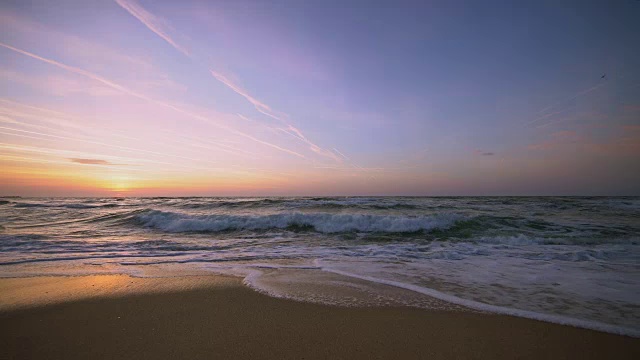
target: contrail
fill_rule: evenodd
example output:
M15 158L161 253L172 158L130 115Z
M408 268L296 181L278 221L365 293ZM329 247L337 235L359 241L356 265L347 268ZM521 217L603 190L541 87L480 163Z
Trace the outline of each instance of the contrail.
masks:
M333 149L334 151L341 156L346 160L349 161L349 158L346 156L341 152L338 149L334 148Z
M572 101L597 89L601 87L607 83L605 82L601 82L596 85L583 90L572 96L556 103L543 109L538 112L543 113L547 111L551 110L567 102ZM534 119L526 123L527 126L535 123L541 120L557 115L566 111L570 109L572 105L567 107L566 107L554 112L545 114Z
M95 132L96 128L86 129L72 122L66 121L66 119L71 119L80 120L80 118L72 115L46 108L32 106L4 99L0 99L0 101L14 106L17 108L23 107L21 110L28 110L34 113L26 113L14 110L13 108L5 108L0 103L0 114L5 113L16 117L25 118L30 118L51 123L57 125L62 125L66 127L70 127L85 133ZM59 129L53 129L46 126L34 124L27 122L20 122L0 115L0 122L5 122L58 132L66 133L72 135L76 133ZM248 154L254 157L259 157L259 155L247 152L241 149L226 145L220 144L215 144L219 147L206 147L207 149L214 150L220 150L231 154L242 155ZM205 147L193 144L192 142L178 141L172 138L171 141L184 146L197 148L201 149ZM137 141L141 140L128 135L124 135L117 131L110 131L111 135ZM53 114L55 117L55 121L47 118L48 114ZM167 144L154 140L145 140L156 143ZM107 130L100 130L100 135L103 136ZM38 115L38 111L44 114L45 115ZM174 144L170 146L176 147Z
M568 107L561 110L551 113L546 114L539 117L527 123L527 125L531 125L541 120L543 120L553 116L558 115L565 112L570 109L572 108L570 107Z
M16 144L0 143L0 149L4 149L22 152L34 152L48 155L63 156L71 156L87 158L100 158L115 159L120 162L136 162L149 163L174 166L175 165L181 166L181 164L170 163L166 162L147 159L116 156L72 150L56 149L44 147L40 147L17 145Z
M237 170L226 168L216 168L193 165L186 165L179 162L177 163L173 163L141 158L135 158L121 157L110 155L105 155L88 153L69 150L63 150L44 148L39 148L19 146L8 144L0 143L0 148L4 148L27 152L38 152L46 154L52 154L56 152L72 154L85 154L83 156L89 155L93 157L119 158L125 161L139 161L139 162L156 164L169 166L158 169L163 172L170 171L176 171L175 166L183 169L193 169L203 171L219 170L230 171L236 173L241 173ZM44 138L40 137L31 136L23 134L17 134L1 131L0 134L8 135L38 140L44 140ZM46 150L51 150L51 152L44 151ZM46 134L40 134L46 136Z
M208 139L202 139L194 137L171 133L172 137L179 137L189 141L187 142L179 142L174 139L170 140L179 143L188 144L192 146L204 147L208 149L215 150L221 150L226 151L233 154L241 154L253 158L260 158L264 157L260 154L255 153L226 144L225 144ZM207 144L202 145L194 145L193 143L194 141L198 142L202 142ZM209 143L215 147L205 146Z
M147 11L135 2L133 1L115 0L118 5L119 5L133 16L135 17L147 27L168 43L188 57L192 57L189 51L178 44L162 29L162 25L158 24L163 21Z
M569 101L573 100L583 95L595 90L600 87L606 84L605 82L600 82L600 83L594 86L588 88L584 90L580 91L576 94L572 96L547 107L539 111L539 113L542 113L552 109L557 106Z
M268 142L260 140L252 136L235 129L213 122L207 118L182 109L170 104L159 101L128 89L125 87L82 69L73 67L53 60L42 57L37 55L0 42L0 46L4 47L24 55L44 62L64 69L71 72L90 78L113 88L127 94L150 102L163 107L169 108L175 111L204 122L231 132L237 135L242 136L256 142L305 159L304 155L298 153Z
M135 17L154 33L166 41L179 51L190 58L193 56L177 43L167 32L163 27L162 20L149 12L132 0L115 0L115 2ZM301 133L290 124L283 119L284 115L279 115L267 105L253 97L247 92L224 75L210 69L209 71L213 77L238 94L245 98L248 102L252 104L256 110L263 114L281 122L290 128L295 130L296 134L301 135ZM339 160L332 152L321 148L303 136L297 136L290 133L289 134L308 144L311 150L318 154L332 158L337 161Z
M31 131L12 128L1 126L0 125L0 129L29 134L68 140L83 142L88 143L115 148L125 151L140 153L145 153L162 156L166 156L188 160L196 161L200 162L201 161L215 163L217 163L212 161L181 156L168 154L147 150L111 144L106 143L92 140L75 138L66 136L55 135L42 133Z
M281 117L273 114L273 110L267 105L256 99L250 95L243 89L239 86L234 83L229 79L225 76L219 73L212 70L209 70L211 74L215 79L219 81L232 90L243 97L249 102L260 112L276 120L283 121Z

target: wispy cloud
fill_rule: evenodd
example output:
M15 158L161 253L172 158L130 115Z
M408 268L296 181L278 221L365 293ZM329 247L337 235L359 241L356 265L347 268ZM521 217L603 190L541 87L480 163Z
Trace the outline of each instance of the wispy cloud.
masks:
M108 163L98 164L105 167L116 168L122 165L128 165L127 171L148 172L160 171L164 172L181 171L185 169L196 170L203 172L214 170L221 170L221 168L213 168L210 166L200 166L192 164L187 164L181 161L177 162L154 160L146 158L136 157L128 157L109 155L105 155L104 152L99 153L60 149L38 146L29 146L5 143L0 143L0 153L9 153L4 156L14 156L27 154L31 159L35 153L37 159L43 159L47 160L56 159L64 159L65 161L57 160L56 163L61 164L68 164L70 160L74 159L80 161L71 161L79 164L100 158ZM43 140L41 137L34 137L22 134L9 133L0 131L0 134ZM136 165L133 168L129 165ZM235 169L230 171L238 172Z
M127 94L151 101L153 100L141 94L135 92L95 74L85 70L58 62L57 61L42 57L24 50L19 49L7 44L0 42L0 46L1 46L21 54L44 62L64 69L71 72L84 76L104 84L112 88Z
M187 144L206 149L217 150L221 150L228 153L238 155L238 154L247 157L255 159L264 157L263 155L255 152L247 151L236 146L231 145L222 141L215 141L209 138L199 138L191 136L187 136L166 131L172 136L166 140L182 144ZM180 138L184 140L177 141L176 138Z
M20 13L0 8L0 41L8 43L19 43L24 42L38 45L42 50L60 59L72 59L73 63L84 64L87 70L96 71L107 71L116 76L120 76L139 89L176 93L184 92L186 88L170 79L168 74L156 67L145 53L144 49L124 49L117 45L112 45L66 32L54 27L38 22ZM40 84L49 91L63 95L78 92L87 92L93 95L103 95L110 90L95 85L86 84L79 79L75 79L64 76L46 75L32 78L31 82ZM129 75L135 73L135 78ZM9 63L9 66L18 65Z
M216 71L210 70L210 72L214 78L222 83L235 92L243 97L249 102L260 112L272 118L281 121L285 121L282 119L283 115L278 115L267 105L253 97L245 90L240 86L231 80L227 77Z
M307 144L312 151L318 154L332 159L339 162L343 160L335 154L329 150L324 149L317 145L311 141L298 129L290 124L284 124L288 127L282 130Z
M492 156L496 154L493 152L481 151L483 150L478 149L474 151L475 154L483 156Z
M93 159L73 158L68 159L73 163L77 163L87 165L123 165L121 164L115 164L103 159Z
M0 126L0 129L10 131L18 134L8 133L11 135L17 135L27 137L31 137L42 140L42 138L33 137L33 135L47 138L51 138L65 140L69 140L97 145L104 146L128 152L137 153L143 153L186 160L216 163L206 159L198 159L174 154L170 154L148 150L112 144L88 139L76 138L68 136L64 136L44 133Z
M172 136L165 139L144 139L144 141L128 132L92 126L88 127L79 125L85 123L87 118L73 115L45 108L32 106L0 98L0 123L6 123L28 128L32 128L49 133L62 134L75 137L79 134L83 134L103 139L107 136L129 140L133 143L139 143L144 142L158 144L160 148L172 147L180 151L189 148L196 150L213 150L217 152L221 151L235 155L240 155L250 158L260 158L264 155L254 152L250 152L235 146L225 143L221 139L217 142L212 142L209 135L199 139L189 138L182 140L176 139L182 136L173 131L158 129ZM39 121L56 127L40 125ZM210 143L215 146L205 146L202 142ZM211 151L206 151L206 156L211 157ZM166 142L176 143L180 145L171 145ZM99 122L104 122L100 119L95 119ZM39 123L32 123L34 120Z
M156 70L152 64L146 58L128 51L124 51L101 44L94 40L88 40L78 36L66 33L34 21L17 13L1 9L0 14L0 33L4 31L12 36L5 39L17 40L18 38L33 39L40 39L43 46L50 47L52 51L72 57L94 65L98 67L124 67L130 70L134 68L137 73L149 73ZM64 46L57 45L64 44Z
M70 116L53 110L21 103L6 99L0 99L0 114L4 115L3 120L10 123L16 123L23 126L32 127L43 129L48 127L39 124L44 123L58 127L73 129L75 133L84 133L86 126L80 125L83 119ZM30 123L35 120L38 124Z
M268 105L251 95L229 77L217 71L209 70L213 77L238 94L245 98L248 102L252 104L257 111L265 115L283 123L287 128L285 132L306 143L312 151L320 155L331 158L339 162L342 160L329 150L324 149L311 141L307 138L296 128L286 120L287 115L275 111ZM115 0L117 3L140 21L152 31L170 44L176 49L188 57L192 57L192 53L181 46L169 33L173 31L165 20L152 14L143 8L133 0Z
M168 108L194 119L205 122L256 142L290 154L298 157L305 158L304 155L277 145L262 140L233 128L215 122L205 117L183 109L171 104L156 100L147 96L131 90L114 82L100 76L79 68L71 66L49 59L40 56L14 47L0 42L0 46L4 47L11 50L24 55L67 70L74 73L85 76L127 94L150 102L163 107Z
M169 34L172 30L165 19L156 16L145 9L133 0L115 0L115 2L145 25L146 27L186 56L192 57L191 52L187 50L181 45ZM210 70L211 75L216 79L250 102L258 111L277 120L282 120L281 117L274 113L270 107L252 96L228 77L216 71Z
M335 148L332 149L339 155L342 156L345 160L349 161L349 158L337 149Z
M185 55L190 57L191 55L189 50L175 42L169 34L171 28L164 19L157 17L144 9L136 2L132 0L115 0L118 5L119 5L142 23L148 28L168 43Z
M324 149L308 139L300 130L287 121L289 116L285 114L274 111L271 107L252 96L244 89L228 77L216 71L209 70L213 77L238 94L245 98L248 102L252 104L257 111L263 114L281 122L286 127L278 129L285 133L303 142L308 145L310 150L322 156L330 158L338 162L343 160L330 150ZM247 119L246 117L242 116L242 118Z
M103 86L92 81L87 81L83 78L77 79L65 76L56 75L46 76L33 76L5 69L0 69L0 78L15 83L26 85L34 89L47 92L59 96L66 96L80 94L85 94L93 96L111 96L121 94L108 87Z

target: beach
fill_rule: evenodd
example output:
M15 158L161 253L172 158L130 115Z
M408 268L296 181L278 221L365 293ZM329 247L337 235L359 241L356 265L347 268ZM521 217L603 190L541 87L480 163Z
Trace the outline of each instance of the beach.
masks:
M532 1L521 7L498 1L427 1L399 2L136 0L85 1L13 0L0 5L0 325L0 359L640 359L640 49L633 35L640 34L640 1Z
M137 278L121 275L13 278L0 280L0 357L4 359L37 359L176 358L327 359L332 358L367 359L371 358L438 359L468 358L501 359L579 358L584 359L631 359L640 356L640 341L634 338L515 317L467 311L434 311L405 307L339 307L274 298L256 292L244 286L239 278L215 276L188 276L165 278Z

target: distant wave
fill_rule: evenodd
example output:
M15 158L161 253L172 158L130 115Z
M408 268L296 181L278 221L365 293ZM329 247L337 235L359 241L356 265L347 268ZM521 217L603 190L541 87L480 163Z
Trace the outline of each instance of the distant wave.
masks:
M313 230L323 233L359 232L401 233L422 232L437 229L445 229L450 227L457 221L464 219L464 216L456 214L440 214L429 216L418 216L414 217L353 214L339 214L317 213L313 214L293 213L285 213L269 215L190 215L177 213L152 210L135 216L136 220L144 226L168 232L217 232L235 230L252 230L285 229Z
M81 209L104 208L108 208L117 207L119 204L94 204L72 203L26 203L14 202L13 206L17 208L58 208ZM6 204L11 202L0 201L0 204Z
M178 204L179 207L188 209L242 208L247 209L270 208L299 209L297 208L330 209L345 209L349 208L364 209L418 209L418 206L401 202L393 201L386 201L378 199L356 198L337 199L327 198L318 199L316 198L297 198L291 199L287 198L281 199L276 198L274 199L258 199L244 200L246 199L225 201L220 199L187 201L182 204Z

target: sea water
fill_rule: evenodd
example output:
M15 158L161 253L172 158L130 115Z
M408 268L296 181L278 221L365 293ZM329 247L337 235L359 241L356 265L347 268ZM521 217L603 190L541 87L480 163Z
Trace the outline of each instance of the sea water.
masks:
M171 276L208 273L241 275L248 286L273 296L345 306L408 306L443 309L465 308L526 317L640 337L640 197L361 197L196 198L0 198L0 277L124 273L136 276Z

